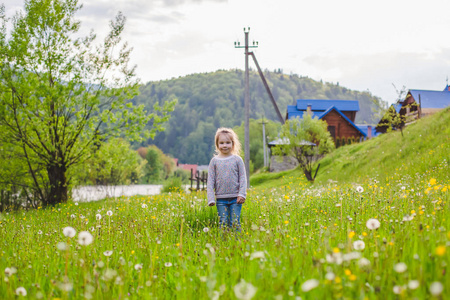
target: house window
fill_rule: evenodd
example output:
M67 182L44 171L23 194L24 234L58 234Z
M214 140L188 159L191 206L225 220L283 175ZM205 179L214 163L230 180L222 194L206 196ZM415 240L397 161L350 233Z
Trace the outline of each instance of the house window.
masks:
M328 131L329 131L331 136L333 139L334 140L336 139L336 135L335 126L328 126Z

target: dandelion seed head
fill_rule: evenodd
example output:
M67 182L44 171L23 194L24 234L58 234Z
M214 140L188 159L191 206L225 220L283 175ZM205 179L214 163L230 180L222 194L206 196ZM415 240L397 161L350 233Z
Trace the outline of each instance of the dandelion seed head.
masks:
M101 220L102 218L101 214L96 214L96 218L97 220Z
M398 263L394 266L394 270L398 273L402 273L406 271L407 269L407 265L405 263L401 262L399 263Z
M430 288L429 287L430 292L433 296L437 296L441 294L444 288L443 284L440 282L434 281L436 282L431 283Z
M365 244L362 240L358 240L358 241L353 242L353 248L356 250L364 250L365 248Z
M301 288L303 292L307 292L315 288L319 285L319 281L316 279L311 279L306 281L302 284Z
M374 230L379 228L380 227L380 223L379 220L372 218L373 219L369 219L366 223L366 227L371 230Z
M68 226L63 229L63 232L64 236L72 238L73 237L76 235L76 230L72 227Z
M17 294L15 295L22 296L27 296L27 292L25 288L23 287L18 287L15 292Z
M104 256L107 256L108 257L112 255L113 254L113 250L110 250L103 252Z
M234 286L234 291L236 298L240 299L241 300L248 300L253 298L256 293L257 289L250 283L247 283L243 278L239 283Z
M86 246L92 243L93 242L93 238L92 234L87 231L83 231L79 233L78 238L78 243L81 245Z
M172 263L170 262L166 262L165 265L165 267L172 267Z
M106 214L109 216L112 216L113 212L110 210L108 210Z
M408 283L408 288L412 290L413 290L417 289L420 285L419 281L417 280L410 280Z

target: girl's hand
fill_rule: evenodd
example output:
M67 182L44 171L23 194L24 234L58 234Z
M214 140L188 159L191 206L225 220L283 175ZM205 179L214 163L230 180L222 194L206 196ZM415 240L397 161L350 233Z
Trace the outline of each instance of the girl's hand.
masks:
M208 204L210 205L208 206L215 206L215 203L213 202Z
M240 196L238 196L237 199L237 203L239 204L243 204L245 202L245 198L244 198Z

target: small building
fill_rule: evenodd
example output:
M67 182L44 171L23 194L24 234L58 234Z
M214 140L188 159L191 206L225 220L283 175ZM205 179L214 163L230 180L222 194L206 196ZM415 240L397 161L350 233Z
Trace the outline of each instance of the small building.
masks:
M388 110L383 118L381 119L376 128L377 132L385 133L389 126L388 117L389 114L398 114L402 120L402 125L408 125L415 122L418 119L435 113L450 106L450 88L448 84L443 91L423 90L413 89L409 90L404 100L392 105Z
M298 99L296 105L289 105L287 108L286 120L295 118L297 117L302 118L305 112L309 113L313 118L316 117L327 122L328 126L328 130L336 145L338 140L345 140L346 142L350 139L359 141L367 138L367 136L372 136L372 127L366 127L371 133L366 133L358 127L355 123L356 114L359 110L359 102L356 100L324 100L302 99Z

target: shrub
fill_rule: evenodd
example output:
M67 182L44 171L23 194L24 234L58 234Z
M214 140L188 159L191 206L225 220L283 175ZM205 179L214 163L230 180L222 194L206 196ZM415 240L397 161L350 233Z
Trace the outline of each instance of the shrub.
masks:
M180 177L170 177L169 179L165 181L162 188L161 193L176 192L181 192L183 191L182 186L182 181Z

